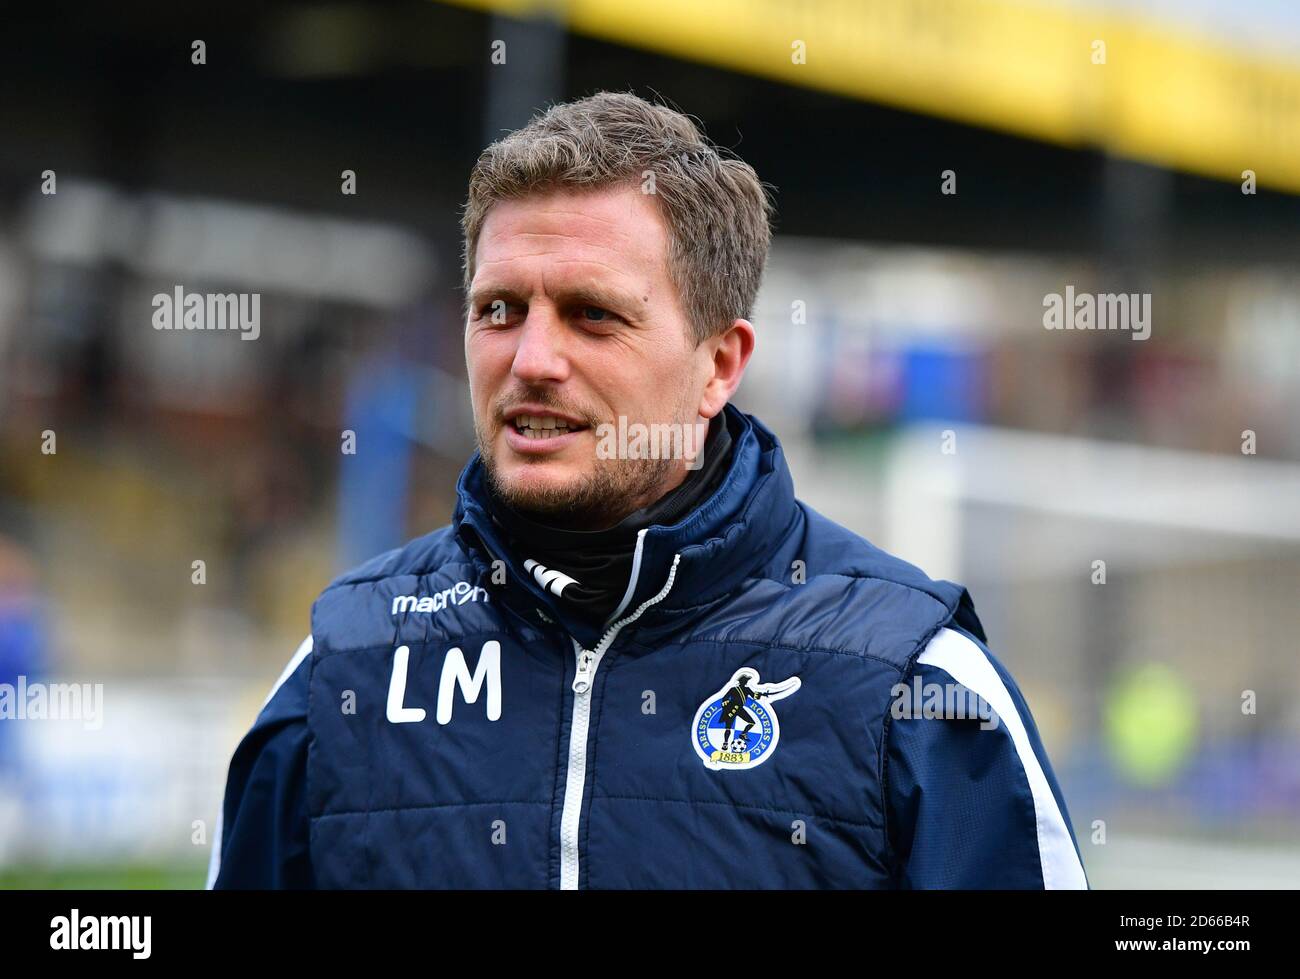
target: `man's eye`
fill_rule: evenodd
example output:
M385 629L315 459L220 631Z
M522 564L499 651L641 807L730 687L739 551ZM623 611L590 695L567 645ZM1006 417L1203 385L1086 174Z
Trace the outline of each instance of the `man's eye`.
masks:
M477 311L477 318L494 323L506 323L512 312L514 305L499 299L491 301L480 306Z
M582 314L584 321L592 323L608 323L612 322L616 319L615 314L600 307L590 306L582 307Z

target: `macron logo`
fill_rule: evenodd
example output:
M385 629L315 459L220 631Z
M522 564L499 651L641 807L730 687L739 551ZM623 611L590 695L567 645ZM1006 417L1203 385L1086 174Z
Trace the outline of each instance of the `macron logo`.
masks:
M562 595L564 588L571 584L578 584L575 579L557 570L548 569L532 559L525 559L524 568L531 573L542 588L546 589L558 597Z
M490 603L489 593L484 588L472 585L465 581L458 581L455 585L432 595L424 596L409 595L395 596L392 602L392 615L411 612L422 613L436 613L451 605L460 605L481 600Z

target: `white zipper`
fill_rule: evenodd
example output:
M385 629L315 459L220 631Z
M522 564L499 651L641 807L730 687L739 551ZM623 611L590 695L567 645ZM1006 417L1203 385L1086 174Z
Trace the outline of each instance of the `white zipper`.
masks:
M567 766L565 791L560 830L561 867L560 889L578 889L579 867L579 828L585 783L591 696L595 673L601 660L621 629L641 616L646 610L666 597L672 587L680 557L678 553L674 558L666 583L659 593L643 602L632 614L614 623L592 650L584 650L577 641L573 640L577 664L572 686L574 697ZM636 551L639 560L641 538Z

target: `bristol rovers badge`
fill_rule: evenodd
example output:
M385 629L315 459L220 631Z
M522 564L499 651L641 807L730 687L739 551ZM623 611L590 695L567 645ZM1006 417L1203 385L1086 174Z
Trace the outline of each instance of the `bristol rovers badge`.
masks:
M773 703L796 692L802 683L796 675L778 683L761 683L757 669L745 666L735 672L728 683L702 703L696 713L692 730L692 741L705 766L713 770L743 770L759 766L776 750L781 731Z

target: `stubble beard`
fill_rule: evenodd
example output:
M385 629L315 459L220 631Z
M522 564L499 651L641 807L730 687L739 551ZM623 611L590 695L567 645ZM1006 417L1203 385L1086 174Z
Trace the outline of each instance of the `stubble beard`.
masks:
M476 425L476 439L490 490L499 499L518 512L552 526L577 530L600 530L613 526L629 514L660 499L671 487L676 471L676 461L667 458L631 459L599 459L592 446L593 468L576 476L564 485L549 484L520 486L502 478L489 445ZM525 462L525 466L548 465L550 461Z

